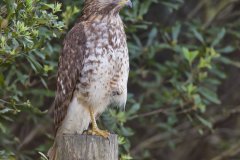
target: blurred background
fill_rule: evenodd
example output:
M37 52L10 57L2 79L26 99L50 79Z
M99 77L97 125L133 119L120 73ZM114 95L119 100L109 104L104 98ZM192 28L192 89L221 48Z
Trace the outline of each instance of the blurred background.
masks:
M123 160L240 160L240 154L240 20L240 0L133 0L133 9L124 8L121 13L124 22L126 26L131 67L128 87L129 91L127 106L125 112L114 108L110 109L103 114L99 120L101 128L105 128L119 135L120 159ZM0 136L0 160L27 160L44 159L44 155L53 143L52 104L56 87L56 74L58 58L64 37L67 32L77 20L81 12L83 0L0 0Z

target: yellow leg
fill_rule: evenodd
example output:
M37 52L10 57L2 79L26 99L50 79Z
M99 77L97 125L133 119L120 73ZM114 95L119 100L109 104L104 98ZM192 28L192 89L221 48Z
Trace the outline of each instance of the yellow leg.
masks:
M103 136L101 137L108 138L110 134L110 133L104 130L100 130L97 125L93 110L91 109L93 108L89 107L89 110L92 123L92 130L89 131L89 134L94 135Z

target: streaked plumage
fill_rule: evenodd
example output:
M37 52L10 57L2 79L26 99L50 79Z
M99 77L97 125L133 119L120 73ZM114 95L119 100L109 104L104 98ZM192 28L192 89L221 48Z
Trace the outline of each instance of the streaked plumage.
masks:
M125 106L127 95L127 84L129 68L129 62L127 45L126 40L126 36L124 30L124 26L120 17L119 12L123 5L130 2L127 0L86 0L80 21L70 30L65 39L63 45L63 49L59 59L58 75L57 84L57 89L54 106L54 122L56 134L55 143L49 153L50 159L56 159L56 150L57 146L56 141L57 137L65 133L81 133L88 128L91 118L89 112L90 107L93 111L95 117L100 114L111 104L116 104L120 106Z

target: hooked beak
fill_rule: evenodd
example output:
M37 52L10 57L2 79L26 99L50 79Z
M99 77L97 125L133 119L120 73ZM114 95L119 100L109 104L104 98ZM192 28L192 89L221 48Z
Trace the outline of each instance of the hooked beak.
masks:
M120 0L119 3L122 7L123 6L125 5L131 8L132 8L132 4L131 0Z
M124 4L127 6L131 8L133 7L133 5L131 1L132 0L126 0L128 1Z

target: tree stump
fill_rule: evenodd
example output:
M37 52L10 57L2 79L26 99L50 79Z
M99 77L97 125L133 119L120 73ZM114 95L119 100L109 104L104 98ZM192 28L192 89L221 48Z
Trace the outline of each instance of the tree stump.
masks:
M117 135L111 134L108 139L98 136L87 135L71 134L66 134L61 137L57 143L58 143L58 160L118 160L118 146Z

